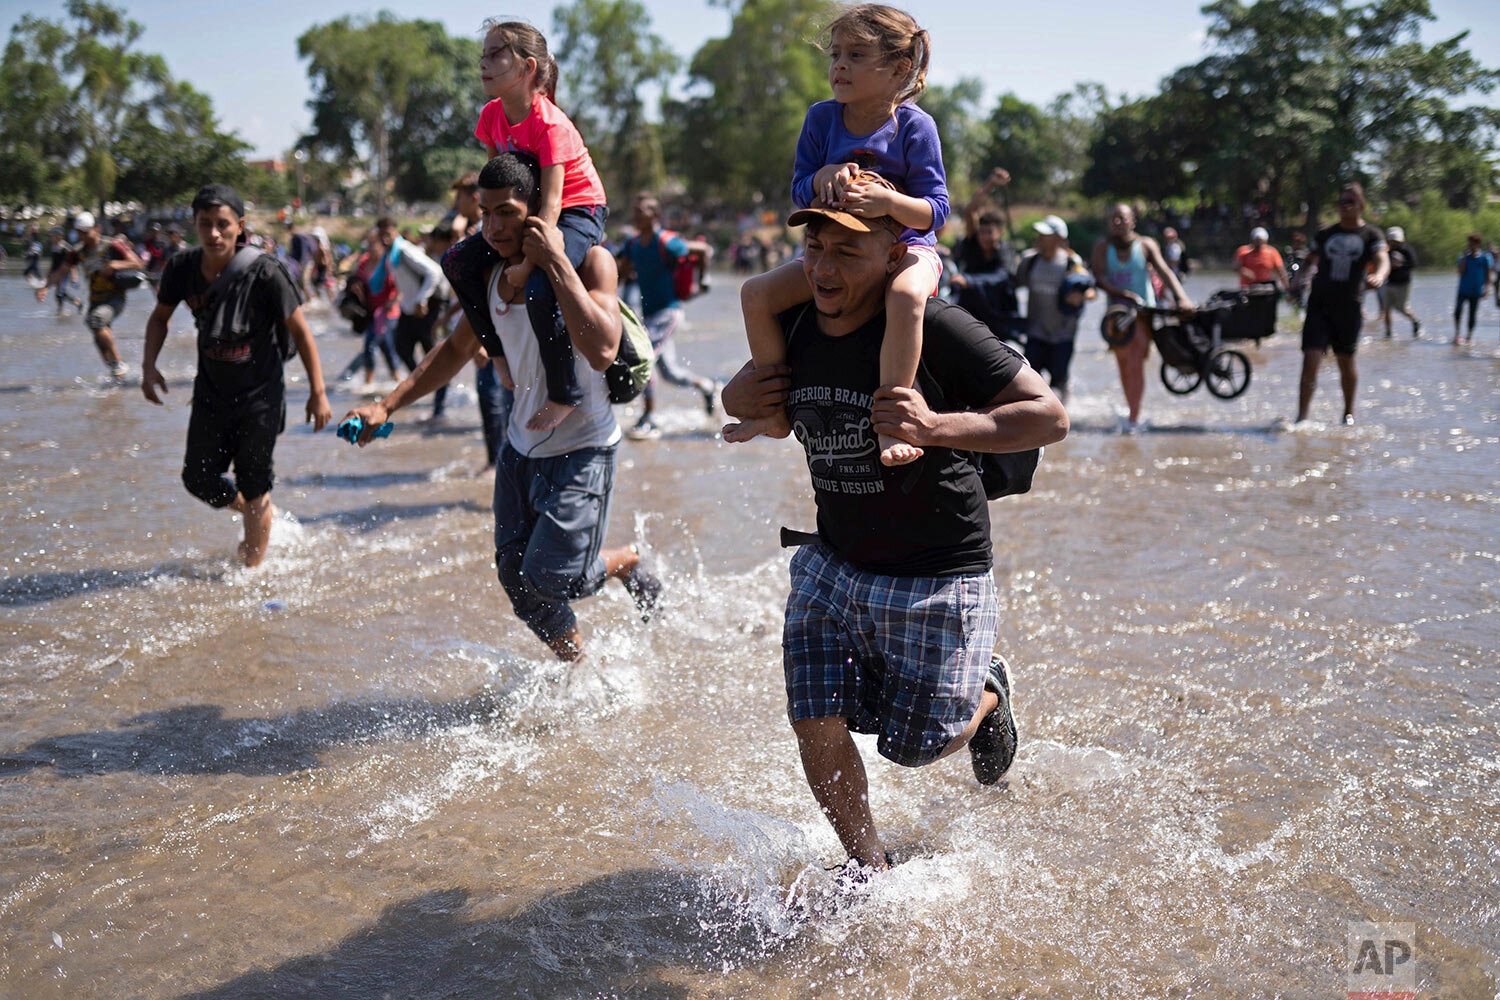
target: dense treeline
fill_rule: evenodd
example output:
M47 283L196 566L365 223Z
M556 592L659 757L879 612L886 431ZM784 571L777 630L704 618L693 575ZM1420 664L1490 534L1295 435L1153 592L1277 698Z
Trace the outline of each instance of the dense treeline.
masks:
M1440 206L1473 214L1496 194L1500 110L1461 102L1496 86L1500 72L1481 66L1464 47L1465 33L1426 46L1418 33L1433 16L1426 0L1376 0L1355 6L1332 0L1217 0L1204 8L1210 54L1164 78L1157 94L1130 100L1085 83L1042 107L1001 92L986 111L983 80L931 87L920 101L938 120L956 202L997 163L1010 169L1012 199L1063 207L1124 197L1177 206L1254 203L1287 221L1325 204L1341 179L1363 179L1376 201L1413 212ZM561 66L559 102L581 126L614 200L645 187L679 190L701 209L735 211L785 207L792 151L806 106L827 96L826 61L815 45L832 9L824 0L736 0L729 30L684 60L656 35L639 0L575 0L555 10L549 38ZM210 175L246 183L264 199L289 200L291 183L245 171L242 141L221 132L207 97L169 76L160 57L134 51L141 27L104 2L69 0L61 23L26 15L15 26L0 69L0 141L12 154L0 161L0 200L170 202ZM299 140L306 195L372 203L441 200L452 177L483 158L471 131L483 98L477 82L478 39L451 36L441 24L381 15L340 18L312 28L295 41L313 86L311 130Z

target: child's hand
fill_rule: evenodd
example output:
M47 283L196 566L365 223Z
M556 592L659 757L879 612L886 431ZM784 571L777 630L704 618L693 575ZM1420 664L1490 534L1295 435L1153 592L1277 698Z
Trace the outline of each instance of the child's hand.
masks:
M859 181L851 184L846 188L840 206L854 215L873 218L891 214L894 203L891 190L885 186L865 181Z
M814 195L822 200L825 205L838 206L844 198L845 191L859 171L858 165L853 163L827 165L819 169L814 179Z
M502 273L502 280L513 290L519 291L524 287L532 270L531 262L524 260L520 263L507 266Z

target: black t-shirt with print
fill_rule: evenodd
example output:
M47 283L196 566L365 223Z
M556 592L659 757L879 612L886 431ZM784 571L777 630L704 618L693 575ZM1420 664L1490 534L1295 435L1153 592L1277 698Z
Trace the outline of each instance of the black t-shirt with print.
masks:
M301 294L281 264L270 254L262 254L250 264L243 278L234 283L232 290L241 289L252 298L248 305L248 335L234 343L222 343L199 338L199 372L194 392L205 392L228 401L242 401L270 386L283 386L283 361L277 341L277 327L302 304ZM165 265L158 288L158 302L173 307L185 300L199 326L210 319L205 299L210 283L202 273L202 249L195 248L177 253Z
M1347 230L1337 223L1317 232L1311 248L1320 256L1310 292L1309 305L1324 303L1338 305L1359 302L1364 292L1368 265L1378 251L1387 247L1384 235L1378 227L1367 223L1355 230Z
M909 465L891 468L881 464L870 412L873 392L879 387L879 354L886 327L884 312L851 334L835 337L819 331L815 309L799 307L778 317L788 336L788 362L793 370L787 417L805 451L818 511L818 530L825 543L861 570L896 576L943 576L989 572L993 560L985 494L969 452L926 447L924 457ZM919 387L929 379L937 383L948 411L987 406L1025 366L1025 361L964 309L932 299L925 310Z
M1393 285L1403 285L1410 284L1412 272L1417 264L1416 256L1409 245L1403 243L1400 247L1392 246L1388 250L1390 265L1390 271L1387 283Z

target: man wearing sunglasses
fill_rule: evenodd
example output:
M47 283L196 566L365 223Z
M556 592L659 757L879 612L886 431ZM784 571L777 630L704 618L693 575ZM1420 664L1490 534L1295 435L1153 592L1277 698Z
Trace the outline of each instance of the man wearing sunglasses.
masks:
M1388 247L1382 230L1364 220L1365 199L1361 185L1351 182L1341 189L1337 203L1339 222L1316 233L1305 267L1316 267L1308 300L1302 340L1303 362L1299 389L1298 423L1307 419L1316 384L1317 372L1324 354L1331 349L1338 365L1344 401L1343 424L1354 424L1353 410L1357 379L1354 357L1362 323L1361 301L1366 289L1379 289L1389 273Z

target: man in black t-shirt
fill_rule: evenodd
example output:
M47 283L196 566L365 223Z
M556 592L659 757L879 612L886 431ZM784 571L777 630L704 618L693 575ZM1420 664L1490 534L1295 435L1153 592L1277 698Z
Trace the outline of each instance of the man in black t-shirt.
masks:
M256 567L265 556L274 510L269 497L274 480L272 458L275 441L285 424L284 328L307 370L310 388L305 417L319 432L331 418L315 343L301 311L302 295L277 257L239 244L244 230L244 206L237 193L226 185L208 185L200 190L191 205L201 247L174 254L164 267L158 289L158 302L147 323L141 390L149 402L162 405L156 389L167 392L167 383L155 366L177 304L187 302L197 326L198 362L182 479L189 492L214 508L230 507L244 516L244 538L238 553L247 566ZM223 476L234 465L235 482Z
M1339 365L1344 402L1343 423L1352 425L1357 376L1354 358L1362 322L1361 301L1366 289L1377 289L1384 285L1390 266L1385 237L1381 230L1362 219L1365 202L1362 186L1352 182L1341 189L1337 204L1340 221L1316 233L1306 265L1316 267L1308 299L1302 340L1303 360L1300 383L1297 423L1307 419L1316 384L1317 372L1324 354L1331 348Z
M854 864L885 868L889 863L869 809L864 767L849 731L877 733L880 755L906 767L926 765L969 745L980 782L996 782L1014 757L1016 739L1006 667L992 652L999 628L987 504L972 452L1022 451L1051 443L1066 435L1067 418L1061 404L1024 360L963 309L931 300L926 310L917 389L879 385L879 354L885 330L884 287L901 260L900 224L817 207L793 213L787 224L806 225L804 266L813 294L812 302L780 316L787 339L787 365L743 370L723 392L725 410L739 419L765 417L782 406L805 453L818 511L818 535L807 536L793 559L783 641L789 712L809 785ZM925 456L909 466L889 467L879 462L878 434L893 434L922 448Z

